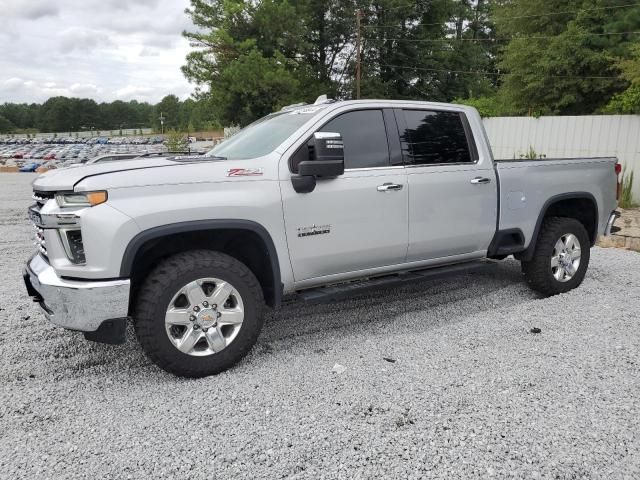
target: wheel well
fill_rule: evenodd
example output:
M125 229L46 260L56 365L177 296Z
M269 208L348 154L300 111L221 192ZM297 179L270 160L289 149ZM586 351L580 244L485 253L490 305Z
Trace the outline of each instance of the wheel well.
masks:
M162 260L178 253L191 250L201 249L219 251L235 258L247 266L254 274L261 285L266 303L273 307L279 305L280 298L278 294L279 280L279 268L273 266L272 259L273 254L263 238L256 232L244 229L212 229L171 233L155 237L146 241L139 246L131 262L131 269L129 274L131 282L131 290L129 310L131 314L138 290L144 280L153 268ZM273 268L278 268L276 273Z
M582 223L586 230L593 246L597 239L598 217L597 207L595 201L589 198L567 198L552 203L547 209L543 218L554 217L563 217L572 218Z
M552 217L559 217L572 218L580 222L585 228L593 246L597 240L598 220L598 211L595 199L589 194L569 194L560 198L552 199L546 203L542 210L529 245L526 250L514 256L519 260L530 261L533 257L537 241L543 221L547 218Z

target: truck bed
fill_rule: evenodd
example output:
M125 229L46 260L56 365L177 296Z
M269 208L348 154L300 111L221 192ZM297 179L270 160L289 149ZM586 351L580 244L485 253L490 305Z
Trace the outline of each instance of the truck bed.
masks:
M524 238L524 246L529 245L541 218L551 203L560 199L583 198L592 199L596 206L601 205L603 211L597 212L597 231L600 235L605 229L610 214L616 207L616 193L617 177L614 170L617 159L610 157L596 158L564 158L560 159L548 158L536 160L523 159L503 160L495 160L495 167L499 182L499 211L498 230L503 231L515 231L520 230Z

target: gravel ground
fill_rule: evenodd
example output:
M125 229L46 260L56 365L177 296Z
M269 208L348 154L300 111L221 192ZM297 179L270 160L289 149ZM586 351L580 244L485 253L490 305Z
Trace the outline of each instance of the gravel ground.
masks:
M580 290L544 300L525 287L516 261L505 260L495 273L476 274L378 292L339 303L311 306L291 304L269 318L255 351L236 368L219 376L200 380L180 380L150 365L134 341L117 347L88 343L80 335L51 326L25 294L20 273L23 262L33 250L26 216L31 175L0 175L0 269L4 287L0 292L0 478L8 478L343 478L640 478L640 253L594 248L591 268ZM331 372L335 363L347 368L341 373ZM540 334L529 333L534 326L542 329Z

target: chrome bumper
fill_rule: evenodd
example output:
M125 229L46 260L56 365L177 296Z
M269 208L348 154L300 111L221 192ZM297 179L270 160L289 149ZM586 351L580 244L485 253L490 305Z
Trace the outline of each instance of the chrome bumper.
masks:
M604 236L608 236L612 234L612 232L614 225L615 221L621 216L620 212L616 211L615 211L613 212L612 212L609 220L605 229Z
M86 332L95 332L105 320L124 318L128 317L128 310L130 287L130 280L100 281L91 281L67 280L59 277L53 269L42 256L38 254L29 260L24 270L23 275L28 293L35 301L39 302L44 311L46 316L52 323L67 329Z

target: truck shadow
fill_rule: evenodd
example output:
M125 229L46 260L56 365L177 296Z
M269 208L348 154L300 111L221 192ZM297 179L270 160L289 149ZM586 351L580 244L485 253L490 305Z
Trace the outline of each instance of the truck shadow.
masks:
M489 273L463 274L441 280L428 279L394 288L379 288L344 300L315 304L291 301L279 309L268 313L264 327L255 349L241 364L248 368L255 362L264 362L266 356L279 350L308 345L310 349L317 348L318 338L324 334L347 336L353 334L375 335L392 323L399 333L410 333L460 321L472 314L478 314L505 304L507 300L512 304L533 300L537 296L527 288L520 271L519 261L507 260ZM57 377L121 375L171 380L176 378L156 368L144 355L137 342L132 326L127 331L127 341L124 345L112 346L87 342L81 334L67 331L51 326L49 334L37 355L46 354L47 360L37 375L53 375ZM20 380L26 374L8 371L6 380ZM34 310L33 317L39 317L40 313Z
M479 313L496 307L508 299L512 304L520 299L526 301L537 298L536 294L528 289L521 274L519 262L512 259L499 264L496 269L488 273L463 274L442 279L426 279L399 287L370 290L365 293L345 299L326 303L310 304L294 300L268 315L264 329L259 341L262 344L296 338L303 342L305 336L331 330L340 330L346 335L352 332L366 333L367 328L374 329L400 318L411 320L412 314L426 313L437 311L441 314L435 320L438 324L458 321L460 311ZM407 331L416 326L411 324ZM423 329L429 325L420 325Z

